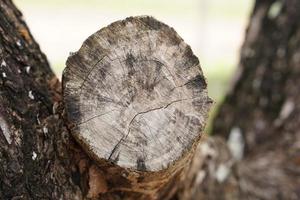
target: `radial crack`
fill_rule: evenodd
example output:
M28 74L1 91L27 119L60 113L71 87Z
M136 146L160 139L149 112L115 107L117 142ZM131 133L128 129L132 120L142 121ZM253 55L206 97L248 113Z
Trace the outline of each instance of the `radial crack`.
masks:
M165 109L169 107L171 105L175 103L187 100L191 100L196 98L198 97L194 97L192 98L180 99L172 101L169 103L163 106L161 106L157 108L150 109L146 111L140 112L136 114L135 114L131 121L130 121L128 126L126 135L123 135L121 138L114 147L111 152L108 158L108 160L111 160L112 157L116 151L119 147L123 140L124 141L129 135L130 131L130 127L133 122L137 116L145 114L156 110Z
M107 111L107 112L96 115L84 121L80 122L77 124L75 125L77 126L87 122L94 119L105 115L112 112L118 110L116 109L112 109L114 110Z

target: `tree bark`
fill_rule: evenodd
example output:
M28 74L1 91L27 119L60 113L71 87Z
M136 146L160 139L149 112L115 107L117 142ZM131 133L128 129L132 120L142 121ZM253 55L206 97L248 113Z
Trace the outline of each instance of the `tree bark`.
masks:
M300 173L299 169L300 135L299 129L300 97L299 92L300 78L300 21L300 3L296 0L277 1L273 0L258 0L255 4L245 41L241 51L241 62L232 87L220 108L213 125L213 137L202 139L190 166L183 169L184 181L176 186L165 187L169 195L175 194L172 199L273 199L299 199ZM119 173L120 169L115 164L107 162L102 165L91 160L73 140L70 134L70 125L64 119L60 84L50 68L45 57L32 37L20 13L9 0L1 0L0 5L0 144L0 199L150 199L145 193L122 190L127 183Z
M60 83L51 70L44 54L42 54L37 44L34 40L22 18L22 15L9 0L4 0L0 2L0 61L1 65L0 69L1 73L0 80L0 133L0 199L81 199L83 194L77 180L80 177L78 171L74 166L73 154L69 150L71 139L60 115Z
M197 178L191 176L194 180L193 188L186 184L176 198L187 199L261 199L269 200L274 199L300 199L300 164L299 159L300 148L299 144L300 138L300 108L299 104L300 100L300 47L300 1L292 0L279 1L271 0L257 0L255 4L246 36L241 52L241 58L239 67L234 79L233 85L222 104L213 122L212 136L207 142L207 149L200 145L191 170L191 174L198 172Z

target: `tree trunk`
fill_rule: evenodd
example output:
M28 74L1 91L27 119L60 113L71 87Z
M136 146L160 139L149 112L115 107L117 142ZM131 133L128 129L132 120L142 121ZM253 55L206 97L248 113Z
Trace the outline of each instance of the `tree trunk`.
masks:
M88 143L90 138L78 141L88 153L97 163L91 160L72 139L70 132L76 137L76 133L86 133L84 128L78 131L80 120L84 120L83 126L88 123L96 112L98 107L88 108L89 104L80 104L83 109L77 119L76 111L68 108L76 108L77 104L68 100L76 98L76 93L68 93L74 84L73 80L78 80L74 75L84 76L87 84L83 85L85 91L89 86L88 75L83 74L77 74L76 67L70 69L74 74L68 76L67 70L64 77L68 121L64 119L60 83L51 70L47 61L29 32L28 28L22 20L22 15L9 0L0 1L1 55L0 140L0 199L169 199L177 190L178 183L183 181L195 149L200 137L200 133L204 126L208 106L211 102L206 96L206 84L201 71L198 60L192 53L190 47L186 45L173 29L150 18L131 19L134 25L143 26L145 30L144 37L149 33L150 38L141 37L147 48L149 42L155 45L153 51L138 51L142 54L125 54L120 56L127 56L125 62L128 75L136 76L136 84L142 89L138 93L142 99L137 96L121 97L119 104L132 104L134 109L126 108L120 113L129 113L114 119L124 121L124 125L128 122L131 127L128 132L138 129L150 137L141 138L135 133L120 136L118 132L110 132L107 126L99 127L106 130L95 140L99 143ZM142 150L137 145L133 158L127 146L135 141L139 144L145 141L151 146ZM143 132L145 127L140 126L142 114L146 125L156 122L153 132L156 136L149 136L147 132ZM102 109L110 108L109 101L101 101L101 96L89 96L87 90L82 97L89 97L91 101L97 97L97 104L106 103ZM113 136L111 144L102 148L104 135ZM99 74L110 78L110 70L116 70L116 66L112 65L107 71ZM149 69L134 71L134 67L142 67L149 64ZM83 58L93 61L92 53L88 52ZM166 142L159 147L154 139L162 139ZM100 82L95 85L96 91L102 89ZM96 46L96 52L102 53L97 51L106 46ZM151 53L163 58L156 60ZM106 84L106 91L110 88L111 82ZM154 160L160 157L160 153L164 155L162 160ZM101 69L103 62L94 66ZM120 91L111 90L111 96ZM144 110L138 108L144 105L148 106ZM101 148L99 152L90 147ZM69 61L71 65L81 64ZM167 134L157 134L162 130ZM133 115L128 115L134 113L135 109L140 109ZM152 43L150 37L157 40ZM101 154L101 150L110 154ZM79 60L74 56L69 59ZM126 117L133 117L129 122ZM119 36L112 40L118 41ZM145 77L139 71L144 71ZM176 55L176 62L172 59ZM131 87L124 86L126 90ZM98 68L96 72L102 72Z
M206 142L208 148L203 148L203 144L199 146L193 166L189 172L193 173L198 171L198 179L191 176L194 180L193 188L189 185L184 186L177 198L186 199L263 199L267 200L280 199L300 199L300 116L300 30L300 1L294 0L277 1L273 0L257 0L252 14L245 41L241 50L241 58L239 67L232 87L221 106L219 111L214 120L212 133L213 137Z
M300 2L296 0L276 1L260 0L256 2L241 54L240 65L232 89L221 106L213 125L213 137L202 139L195 152L194 159L180 173L183 181L174 187L174 181L169 180L170 185L163 185L160 194L169 195L175 194L172 199L267 199L300 199L300 173L299 169L300 139L299 125L300 101L299 87L300 83L300 21ZM1 0L0 5L0 154L0 199L147 199L152 199L144 191L123 190L128 178L124 178L120 172L123 168L109 162L96 163L88 157L74 141L70 135L71 130L74 126L64 119L60 84L50 68L45 57L32 37L19 12L9 0ZM139 162L135 169L147 168ZM72 121L67 109L68 120ZM116 154L112 150L114 159Z
M34 40L22 18L21 12L17 10L10 0L2 0L0 3L0 61L1 65L0 70L0 143L0 199L81 199L84 193L78 182L80 177L78 171L74 166L73 154L69 149L71 142L68 132L64 125L60 115L60 83L51 70L45 56L41 52L38 45Z

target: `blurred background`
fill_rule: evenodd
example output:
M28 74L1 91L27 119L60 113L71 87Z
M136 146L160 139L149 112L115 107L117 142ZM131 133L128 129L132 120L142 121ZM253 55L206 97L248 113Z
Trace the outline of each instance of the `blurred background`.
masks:
M74 52L78 50L83 42L87 37L101 28L117 20L123 19L129 16L142 15L151 15L163 22L173 27L179 34L191 47L200 60L201 65L208 82L208 87L209 94L218 104L222 99L227 90L231 76L238 63L239 57L239 50L243 40L245 31L254 1L252 0L152 0L47 0L14 0L18 7L23 13L25 19L28 24L31 31L40 45L42 50L47 56L56 74L60 77L65 66L65 62L70 52Z

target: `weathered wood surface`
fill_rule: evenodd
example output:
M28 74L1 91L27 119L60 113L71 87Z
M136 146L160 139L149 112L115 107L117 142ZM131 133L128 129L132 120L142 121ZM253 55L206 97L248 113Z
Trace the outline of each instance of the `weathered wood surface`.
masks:
M169 185L162 190L156 191L161 194L160 199L168 199L170 195L176 194L173 199L230 199L299 199L299 123L299 75L299 13L300 8L299 1L290 0L282 1L269 0L271 1L256 1L243 50L239 76L231 92L225 100L214 126L215 133L223 137L202 139L196 150L196 154L190 167L184 169L183 176L175 176ZM150 194L144 189L150 185L133 187L141 181L139 174L130 174L132 182L128 181L128 171L112 163L95 163L79 148L74 145L60 114L62 110L60 104L61 95L59 83L50 69L48 63L30 34L19 12L9 0L1 0L0 8L0 129L0 199L112 199L149 199ZM232 135L239 135L246 145L246 151L240 161L233 155L226 141ZM157 180L157 186L165 183ZM179 177L182 181L176 185ZM263 99L261 94L267 94Z
M178 184L184 177L180 176L180 170L175 177L173 171L179 168L172 168L170 175L162 171L154 176L148 175L143 179L137 174L131 173L113 164L105 162L101 164L93 162L73 141L62 117L60 83L51 70L45 57L34 40L22 18L22 14L15 7L10 0L2 0L0 4L0 59L1 63L0 90L0 176L0 199L73 199L152 199L167 199L177 191ZM151 184L134 187L141 181ZM181 163L189 161L190 157L186 156L187 161L182 158ZM172 180L167 185L165 181L171 176ZM149 186L154 190L149 194Z
M188 164L204 128L207 115L211 102L207 95L206 82L200 67L199 62L189 46L181 39L173 29L151 17L130 17L125 20L116 22L102 29L91 36L85 41L79 51L68 58L67 66L63 74L63 86L64 100L67 116L70 121L72 134L94 159L101 163L105 160L126 169L135 170L139 173L141 177L156 177L156 182L162 181L159 186L155 183L156 190L165 185ZM144 174L140 172L158 172L160 173ZM139 184L148 181L147 178ZM167 174L166 178L163 174Z
M206 83L200 68L198 59L193 55L191 50L176 33L174 30L150 17L135 17L114 23L91 36L86 40L80 50L69 58L63 75L64 99L68 117L75 127L71 130L80 142L84 143L96 157L110 160L123 167L144 171L156 171L164 169L184 155L199 138L204 125L210 103L207 96Z

